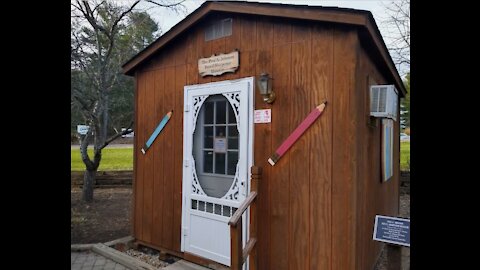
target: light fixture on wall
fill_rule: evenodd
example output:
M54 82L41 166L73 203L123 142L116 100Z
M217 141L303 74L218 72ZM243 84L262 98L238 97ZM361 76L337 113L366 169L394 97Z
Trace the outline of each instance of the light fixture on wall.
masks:
M260 94L264 97L263 98L264 102L271 104L275 99L275 94L272 90L272 79L269 75L269 74L264 72L260 74L260 75L257 79L257 86L259 89Z

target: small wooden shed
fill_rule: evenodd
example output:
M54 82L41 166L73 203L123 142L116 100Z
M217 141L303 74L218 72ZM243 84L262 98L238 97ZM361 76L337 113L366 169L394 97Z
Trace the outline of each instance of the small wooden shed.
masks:
M371 239L376 214L397 216L399 207L399 120L392 122L390 164L391 177L384 178L385 170L381 160L385 160L383 119L370 116L370 85L395 85L399 98L404 96L405 90L371 13L367 11L341 8L242 2L208 1L123 66L124 73L136 78L135 103L135 126L132 234L139 243L214 268L230 267L236 270L243 261L241 242L250 255L244 265L245 269L297 270L302 269L372 269L383 245ZM267 161L277 148L323 99L328 102L322 114L273 167ZM276 98L273 103L266 103L255 85L261 73L269 73ZM172 110L173 115L144 155L141 150L165 114ZM253 205L240 222L230 228L228 223L242 205L251 201ZM394 110L399 115L398 101Z

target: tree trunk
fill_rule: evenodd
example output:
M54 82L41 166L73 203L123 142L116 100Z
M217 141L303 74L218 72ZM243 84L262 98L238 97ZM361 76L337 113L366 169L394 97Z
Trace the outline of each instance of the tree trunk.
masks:
M95 182L96 174L96 169L94 170L87 170L89 169L85 170L84 177L82 193L82 199L87 202L92 202L93 200L93 186Z

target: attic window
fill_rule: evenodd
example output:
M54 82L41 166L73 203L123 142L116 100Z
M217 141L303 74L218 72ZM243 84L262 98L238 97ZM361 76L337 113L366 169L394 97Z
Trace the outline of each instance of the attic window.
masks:
M224 37L229 36L232 34L232 18L228 18L226 19L220 20L215 22L211 25L208 26L205 30L205 41L215 40L216 39Z

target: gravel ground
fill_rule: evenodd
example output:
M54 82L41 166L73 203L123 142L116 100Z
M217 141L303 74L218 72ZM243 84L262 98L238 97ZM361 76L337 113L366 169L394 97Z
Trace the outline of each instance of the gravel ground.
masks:
M159 257L159 251L155 250L148 247L141 246L140 245L138 249L133 249L123 250L122 248L118 248L116 249L128 255L136 258L144 262L160 269L161 269L179 260L178 258L170 256L167 255L166 260L160 260Z
M130 249L124 252L125 253L140 260L145 262L155 267L159 267L161 268L165 267L170 264L169 263L159 260L159 253L157 252L149 251L143 250L145 249L139 250Z

